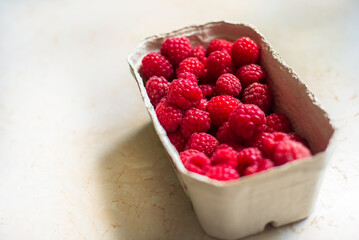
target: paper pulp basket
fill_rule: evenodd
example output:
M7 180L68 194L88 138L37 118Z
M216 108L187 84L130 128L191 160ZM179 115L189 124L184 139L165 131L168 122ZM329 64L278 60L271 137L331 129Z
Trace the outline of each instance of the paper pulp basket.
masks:
M234 24L221 21L207 23L203 25L190 26L164 34L149 37L140 43L128 58L131 71L137 82L145 105L152 119L154 127L170 158L171 162L186 193L191 200L194 210L203 229L210 235L222 239L237 239L263 231L268 222L276 227L306 218L310 213L315 203L320 186L323 173L334 145L334 129L326 113L322 110L312 94L291 68L287 66L263 36L252 26L244 24ZM221 182L187 171L182 164L178 153L167 137L165 130L161 126L145 90L144 81L139 72L142 58L151 51L158 52L164 39L175 36L185 36L189 38L193 46L201 44L207 47L210 41L216 38L223 38L233 41L244 36L249 37L255 41L260 48L260 63L265 69L268 75L267 82L272 89L274 98L274 109L287 115L291 121L295 131L307 139L314 156L309 158L288 163L264 172L228 182Z

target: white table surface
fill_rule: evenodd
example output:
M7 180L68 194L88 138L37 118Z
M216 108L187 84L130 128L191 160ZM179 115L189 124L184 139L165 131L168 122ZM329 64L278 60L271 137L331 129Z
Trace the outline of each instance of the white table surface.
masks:
M193 1L189 0L171 1L58 0L0 0L0 239L212 239L203 232L162 147L150 123L150 119L143 105L137 86L130 73L126 57L141 39L153 34L166 32L183 26L217 20L250 23L256 25L283 58L308 85L338 127L339 139L335 153L327 169L314 212L306 220L276 229L272 228L247 239L359 239L359 127L359 84L358 79L359 1L298 1Z

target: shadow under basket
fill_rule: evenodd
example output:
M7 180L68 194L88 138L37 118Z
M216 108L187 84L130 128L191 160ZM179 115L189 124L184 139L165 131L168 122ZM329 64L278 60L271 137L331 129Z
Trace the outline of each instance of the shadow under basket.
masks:
M149 37L140 43L128 58L131 71L138 84L145 105L151 117L156 131L168 154L179 179L186 193L191 200L198 219L205 232L212 236L222 239L237 239L263 231L269 222L275 227L280 226L306 218L311 212L316 200L325 167L335 145L334 128L326 114L321 108L308 88L284 62L257 29L252 26L244 24L234 24L221 21L208 23L202 25L190 26L168 33ZM193 46L200 45L207 47L210 41L216 38L222 38L233 41L244 36L248 37L256 42L260 49L260 63L268 73L267 82L273 91L274 103L274 110L285 114L289 117L296 132L306 138L313 153L313 157L291 162L264 172L228 182L221 182L187 171L184 167L175 148L170 142L164 130L158 120L145 90L144 81L139 72L142 58L151 51L159 52L160 47L164 39L175 36L185 36L189 38Z

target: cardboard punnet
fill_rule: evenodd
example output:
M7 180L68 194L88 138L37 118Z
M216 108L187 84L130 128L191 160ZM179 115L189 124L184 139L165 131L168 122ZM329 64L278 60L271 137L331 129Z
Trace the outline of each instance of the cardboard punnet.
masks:
M131 71L137 82L145 105L152 119L155 129L171 160L173 166L186 193L191 200L193 207L201 225L208 234L221 239L237 239L263 231L268 222L276 227L306 218L310 213L316 200L324 170L335 144L334 128L326 114L320 107L313 95L293 71L284 62L260 33L252 26L244 24L237 24L220 21L198 25L190 26L164 34L149 37L142 41L128 57L128 61ZM149 52L154 51L158 52L164 39L175 36L185 36L189 38L193 46L201 44L207 47L210 41L216 38L223 38L233 41L244 36L249 37L257 43L260 49L260 63L267 72L267 82L272 89L274 97L274 109L287 115L291 121L295 131L307 139L314 156L310 158L294 161L268 171L227 182L221 182L187 171L182 164L178 153L167 137L166 133L159 122L145 90L144 81L139 72L142 58Z

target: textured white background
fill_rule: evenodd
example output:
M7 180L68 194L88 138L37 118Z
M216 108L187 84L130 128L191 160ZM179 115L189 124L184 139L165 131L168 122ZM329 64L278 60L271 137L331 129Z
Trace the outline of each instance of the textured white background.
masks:
M328 166L315 210L308 219L277 229L271 228L248 239L359 239L359 163L358 159L359 127L359 91L357 58L359 53L359 3L353 0L330 1L213 1L167 1L61 0L0 0L0 239L212 239L203 232L150 123L135 82L129 72L126 57L141 39L153 34L166 32L183 26L218 20L250 23L256 26L285 60L308 85L331 116L339 130L339 141L334 155Z

